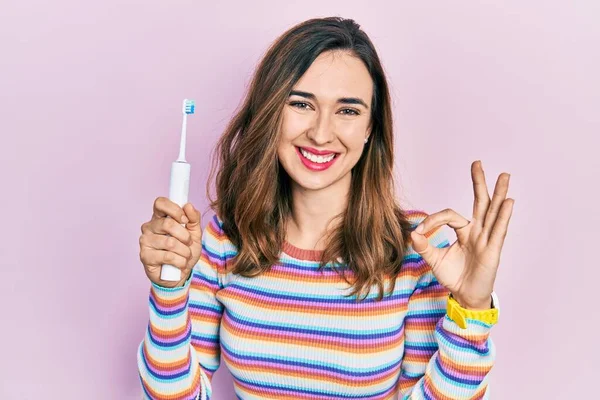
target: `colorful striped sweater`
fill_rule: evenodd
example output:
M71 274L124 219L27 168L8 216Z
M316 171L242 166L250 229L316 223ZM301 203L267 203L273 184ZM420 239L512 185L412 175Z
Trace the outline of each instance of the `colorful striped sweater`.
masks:
M211 399L213 392L211 381L222 357L234 379L234 389L239 399L316 400L349 399L489 399L488 378L495 356L495 348L489 336L491 326L469 319L467 329L462 329L445 314L448 291L437 282L430 268L410 246L392 295L386 295L381 302L374 301L378 293L376 285L366 300L356 303L354 297L344 297L349 291L348 286L331 267L317 271L320 252L299 249L286 242L279 261L270 271L253 278L225 273L224 264L236 254L236 249L223 233L221 221L215 216L203 230L202 255L190 278L183 287L171 289L151 284L149 300L149 323L145 336L138 349L138 366L144 397L152 399ZM440 228L428 236L431 244L441 248L450 245ZM413 229L428 215L421 211L407 211Z

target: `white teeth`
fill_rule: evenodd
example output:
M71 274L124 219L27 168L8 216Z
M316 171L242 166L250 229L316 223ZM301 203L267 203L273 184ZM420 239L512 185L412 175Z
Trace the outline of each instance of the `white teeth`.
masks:
M333 154L326 156L318 156L308 152L303 149L300 149L301 154L306 158L313 162L320 163L326 163L332 160L335 156L335 154Z

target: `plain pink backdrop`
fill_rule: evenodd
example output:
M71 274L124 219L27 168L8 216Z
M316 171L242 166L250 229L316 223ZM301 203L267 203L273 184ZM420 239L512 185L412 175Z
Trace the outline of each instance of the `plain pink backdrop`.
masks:
M148 320L147 298L149 286L138 257L140 225L150 218L153 198L167 195L169 170L178 150L181 99L188 97L197 100L197 113L189 121L188 158L192 165L191 202L203 210L209 151L241 100L254 67L269 44L288 27L310 17L336 15L355 18L373 39L389 76L393 92L397 141L398 193L404 206L434 212L450 207L469 218L472 210L471 161L482 159L490 191L501 171L512 173L509 196L517 199L496 285L501 302L501 322L492 331L499 353L492 374L492 399L581 399L594 392L598 377L598 287L600 260L593 235L598 233L600 118L600 3L596 1L428 1L235 1L223 2L136 0L77 1L3 0L0 9L0 146L1 200L0 262L2 267L0 399L139 399L140 395L135 354ZM234 399L229 373L222 367L215 376L215 400Z

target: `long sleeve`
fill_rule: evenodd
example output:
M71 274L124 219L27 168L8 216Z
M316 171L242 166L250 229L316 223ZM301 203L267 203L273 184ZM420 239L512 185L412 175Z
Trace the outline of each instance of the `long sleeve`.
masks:
M418 282L408 301L408 310L405 319L405 351L399 381L399 389L403 400L446 400L489 399L488 377L495 358L495 347L489 337L491 326L479 321L467 319L467 329L462 329L446 315L446 310L448 291L437 281L430 268L420 256L415 253L416 263L423 269ZM439 227L429 238L430 244L442 248L450 245Z
M194 399L210 399L212 394L211 380L220 363L219 329L223 308L215 295L221 286L219 271L224 259L222 240L223 235L216 215L207 225L203 232L201 256L190 277L182 288L165 288L152 283L149 298L149 321L145 336L138 349L137 360L140 379L145 399L185 400Z

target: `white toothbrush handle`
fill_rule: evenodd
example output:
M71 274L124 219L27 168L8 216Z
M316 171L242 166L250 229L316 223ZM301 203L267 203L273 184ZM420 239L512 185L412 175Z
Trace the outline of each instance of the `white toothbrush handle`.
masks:
M181 207L183 207L188 201L190 173L191 169L190 164L182 161L176 161L172 163L169 190L169 199ZM174 266L167 264L162 264L160 279L166 281L177 281L181 280L181 270Z

